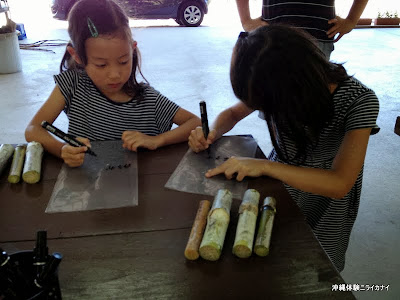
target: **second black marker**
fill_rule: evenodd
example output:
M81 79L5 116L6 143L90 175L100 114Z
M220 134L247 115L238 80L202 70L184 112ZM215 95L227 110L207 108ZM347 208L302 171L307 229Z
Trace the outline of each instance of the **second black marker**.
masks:
M209 133L208 118L207 113L206 102L204 101L200 101L200 110L203 133L206 140L207 138ZM211 147L207 148L208 155L210 155L210 148Z
M43 121L40 125L48 131L60 138L71 145L77 147L84 146L88 147L86 153L91 154L89 155L97 156L92 150L83 143L75 139L72 135L68 134L65 133L46 121Z

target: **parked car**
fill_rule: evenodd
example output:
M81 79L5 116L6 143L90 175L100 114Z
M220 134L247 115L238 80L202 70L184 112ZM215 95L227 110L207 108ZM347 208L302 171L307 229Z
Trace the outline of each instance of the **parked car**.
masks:
M208 13L208 5L211 0L116 0L124 9L128 16L135 19L166 19L173 18L178 24L186 26L195 27L200 25L203 20L204 15ZM51 10L54 18L64 20L66 20L69 12L72 7L78 0L52 0Z

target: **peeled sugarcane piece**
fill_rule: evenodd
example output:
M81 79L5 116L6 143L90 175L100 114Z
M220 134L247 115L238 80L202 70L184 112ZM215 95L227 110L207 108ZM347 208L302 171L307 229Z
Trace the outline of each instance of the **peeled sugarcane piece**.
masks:
M253 248L253 244L257 219L258 212L258 208L260 196L259 192L253 189L248 189L245 193L241 204L239 208L239 217L233 249L233 254L241 258L246 258L251 256Z
M201 257L206 260L213 261L218 260L221 254L226 233L229 224L230 218L230 212L232 201L232 194L229 190L225 189L220 189L214 199L212 207L208 215L207 220L207 224L206 228L200 247L199 252Z
M26 150L26 145L22 144L18 145L17 145L14 151L14 154L8 178L9 183L17 183L20 181L22 170L23 169Z
M26 151L26 155L22 178L25 182L31 184L37 183L40 179L41 173L41 166L43 154L44 150L41 144L35 141L28 143Z
M6 166L14 151L14 147L12 145L8 144L2 144L0 147L0 175Z
M194 260L198 259L199 255L199 248L207 222L207 216L209 212L211 204L209 200L202 200L199 205L195 219L191 231L184 254L186 258L190 260Z
M255 244L254 251L258 256L264 256L268 255L269 251L270 242L272 229L273 227L274 218L276 211L276 202L275 198L271 197L265 197L262 208L261 217Z

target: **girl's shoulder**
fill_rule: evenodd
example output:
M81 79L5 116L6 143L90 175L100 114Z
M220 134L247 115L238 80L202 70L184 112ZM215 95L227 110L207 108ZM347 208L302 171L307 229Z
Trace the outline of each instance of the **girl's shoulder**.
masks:
M346 80L340 83L339 84L337 91L341 94L348 94L354 96L360 95L366 93L375 94L373 90L368 87L356 78L355 77L351 77Z
M62 81L60 80L66 81L66 80L71 83L73 82L77 82L80 80L85 80L89 79L89 78L85 71L83 71L75 69L70 69L72 70L67 70L53 76L55 77L56 82Z
M355 78L349 78L340 84L333 98L337 119L343 119L346 123L346 130L373 127L372 134L373 134L379 131L379 127L376 125L376 121L379 110L379 101L374 91Z
M67 103L67 106L71 104L72 100L79 90L81 92L80 94L95 90L94 85L86 73L86 72L78 70L67 70L60 73L61 74L54 75L54 80L56 84L59 88L65 99Z
M143 89L143 93L145 97L157 96L157 95L161 94L160 92L153 87L148 84L145 83L141 83Z
M142 83L143 91L143 99L146 101L150 101L152 100L156 102L158 101L167 100L169 101L167 97L165 96L159 91L153 87L147 84Z
M333 100L335 105L351 106L360 101L361 100L371 102L378 102L378 99L374 91L357 79L352 77L340 83L339 84L333 95Z
M154 107L158 110L162 110L166 109L167 110L176 111L180 106L176 103L164 95L159 91L153 87L147 84L143 85L143 95L141 103L146 106L150 106Z

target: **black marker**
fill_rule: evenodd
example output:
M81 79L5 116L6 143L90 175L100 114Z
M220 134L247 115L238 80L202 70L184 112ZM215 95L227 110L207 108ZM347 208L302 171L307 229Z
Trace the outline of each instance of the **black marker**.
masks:
M63 140L71 145L76 147L85 146L88 148L86 152L87 153L94 156L97 156L92 150L83 143L75 139L75 137L69 134L65 133L46 121L42 121L41 126L47 130Z
M34 255L33 259L34 259L33 265L36 266L36 275L38 276L42 271L48 259L47 235L47 231L38 231L37 234L36 242L36 246L34 249Z
M207 110L205 101L200 101L200 110L203 133L206 140L207 139L209 132L208 119L207 114ZM208 155L210 156L210 148L211 147L207 148Z

